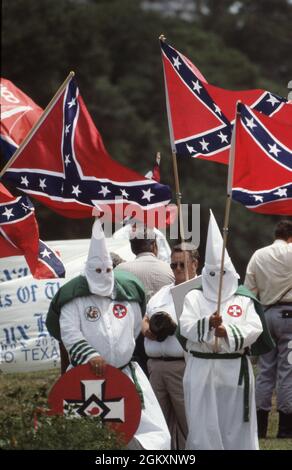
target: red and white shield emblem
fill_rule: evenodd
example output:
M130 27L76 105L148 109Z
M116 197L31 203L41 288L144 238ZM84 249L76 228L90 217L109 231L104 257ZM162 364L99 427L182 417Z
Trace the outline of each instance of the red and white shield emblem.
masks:
M81 418L87 416L100 417L104 424L110 427L114 430L123 434L123 439L127 443L131 440L139 425L141 414L141 402L138 393L134 384L123 372L113 366L107 365L103 376L96 376L91 369L88 363L74 368L63 374L55 384L51 390L48 398L48 402L51 409L49 415L69 413Z
M230 307L229 305L227 312L230 316L235 317L240 317L242 314L242 308L238 305L231 305Z
M127 312L127 308L124 305L120 304L115 304L113 307L113 313L115 317L120 319L126 316Z

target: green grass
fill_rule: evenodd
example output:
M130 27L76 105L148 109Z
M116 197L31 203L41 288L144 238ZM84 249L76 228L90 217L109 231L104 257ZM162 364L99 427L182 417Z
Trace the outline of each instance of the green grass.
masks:
M0 374L0 422L6 423L9 417L10 421L15 417L15 428L17 421L17 416L21 416L26 410L34 408L47 406L47 398L49 391L59 376L59 371L55 369L51 370L28 373ZM264 450L292 450L292 439L276 439L278 427L278 414L276 411L275 401L274 399L273 408L270 415L267 439L260 439L260 448ZM1 434L0 436L0 448L1 446Z

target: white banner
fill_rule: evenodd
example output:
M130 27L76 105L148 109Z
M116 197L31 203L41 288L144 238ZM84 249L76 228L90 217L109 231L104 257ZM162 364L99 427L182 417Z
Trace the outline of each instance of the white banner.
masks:
M33 371L59 367L59 343L48 334L45 323L47 313L50 302L60 286L81 273L87 256L89 245L89 239L84 240L69 240L46 242L53 249L59 251L66 268L66 279L58 279L37 280L33 278L23 257L0 258L0 371L5 372L18 372ZM107 238L107 245L110 252L117 253L123 260L131 260L135 257L131 251L129 241L122 239Z

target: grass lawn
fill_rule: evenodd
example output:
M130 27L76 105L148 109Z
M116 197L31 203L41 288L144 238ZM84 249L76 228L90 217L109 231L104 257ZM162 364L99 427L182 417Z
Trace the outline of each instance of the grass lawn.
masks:
M19 413L21 416L22 411L28 403L32 403L36 406L47 406L47 397L50 389L59 376L59 369L29 373L0 374L0 418L5 420L5 416L17 415ZM292 439L276 439L278 424L278 415L274 404L270 417L268 432L268 438L260 440L260 448L264 450L292 450ZM0 440L1 443L1 435Z

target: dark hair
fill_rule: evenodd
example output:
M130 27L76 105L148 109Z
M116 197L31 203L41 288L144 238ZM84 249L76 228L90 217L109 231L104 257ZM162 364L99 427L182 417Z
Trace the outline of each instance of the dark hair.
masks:
M182 252L187 251L189 254L192 261L200 260L199 259L199 253L195 245L191 243L187 242L182 242L182 243L175 245L172 249L172 254L178 252Z
M143 252L154 252L155 243L156 243L155 239L156 239L154 231L143 226L137 227L130 232L130 243L132 252L136 255Z
M283 219L278 222L275 228L275 232L274 232L276 240L277 239L288 240L289 237L292 237L292 221L287 219Z

